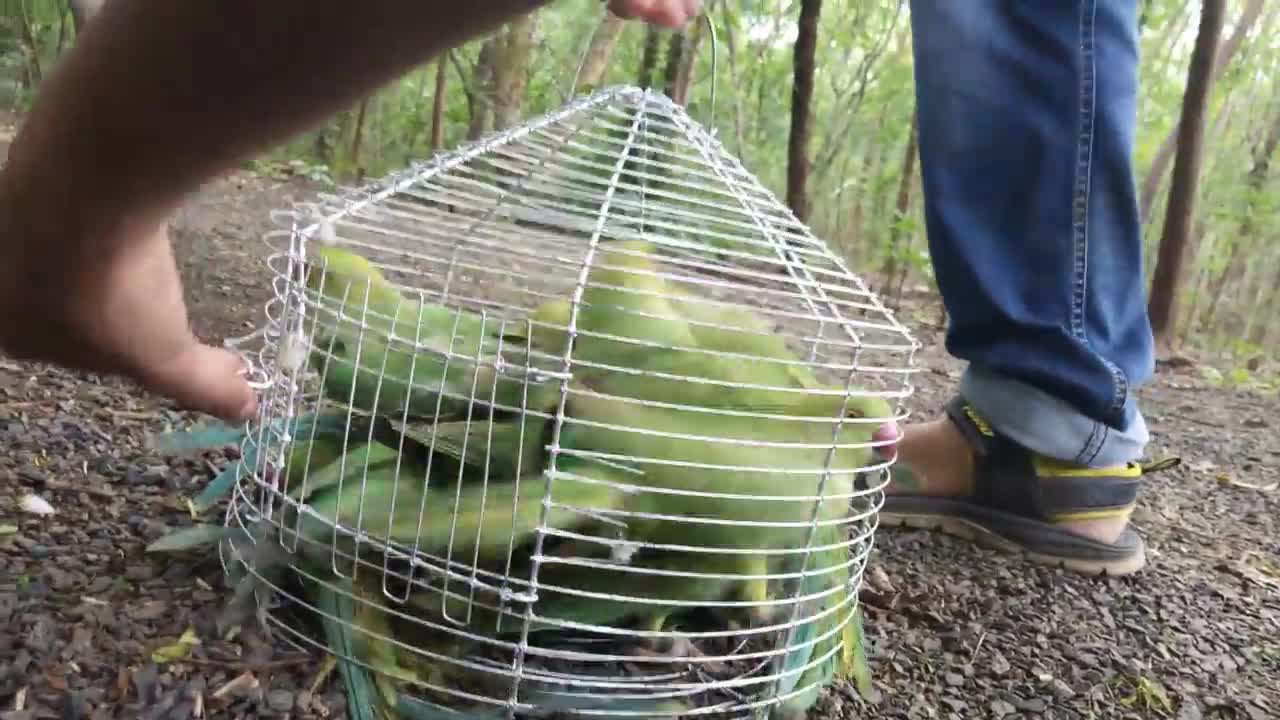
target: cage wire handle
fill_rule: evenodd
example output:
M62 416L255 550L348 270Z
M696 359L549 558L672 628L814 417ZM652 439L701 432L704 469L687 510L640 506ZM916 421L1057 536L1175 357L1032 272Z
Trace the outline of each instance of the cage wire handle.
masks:
M717 95L718 67L718 37L714 22L711 16L711 9L716 0L708 0L704 12L700 13L710 37L711 54L710 89L710 99L706 125L710 134L714 137L718 134L714 121ZM566 96L566 102L576 94L581 72L595 36L593 31L580 55L571 84L568 89ZM608 5L609 0L602 0L604 7L602 18L611 13ZM599 23L595 31L599 32Z

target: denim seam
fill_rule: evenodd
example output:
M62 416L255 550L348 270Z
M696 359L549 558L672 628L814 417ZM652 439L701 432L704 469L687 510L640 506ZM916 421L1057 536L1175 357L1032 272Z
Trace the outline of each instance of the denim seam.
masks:
M1099 431L1102 423L1093 422L1088 436L1083 446L1074 460L1077 464L1082 464L1087 465L1098 453L1104 444L1099 439Z
M1094 86L1092 32L1095 13L1094 0L1082 0L1080 7L1079 65L1076 164L1072 195L1073 277L1070 316L1070 332L1076 337L1087 342L1083 320L1087 277L1088 226L1091 155L1093 136Z
M1093 446L1092 451L1088 453L1081 464L1092 467L1097 457L1105 446L1110 432L1110 428L1102 423L1095 422L1091 439L1097 438L1097 442ZM1101 433L1097 432L1101 429Z
M1079 105L1076 172L1072 202L1073 270L1074 274L1070 316L1071 332L1096 354L1087 336L1084 320L1087 285L1087 260L1089 240L1089 215L1091 194L1092 151L1095 138L1094 129L1096 109L1096 58L1095 54L1096 0L1082 0L1080 8L1079 71ZM1119 413L1127 400L1127 382L1121 369L1109 360L1099 356L1112 375L1111 413ZM1087 444L1081 453L1087 453L1089 448Z

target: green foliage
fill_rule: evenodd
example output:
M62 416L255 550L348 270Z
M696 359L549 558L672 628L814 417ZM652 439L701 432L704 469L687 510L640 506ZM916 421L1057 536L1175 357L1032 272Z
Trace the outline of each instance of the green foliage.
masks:
M897 206L914 103L909 12L906 0L827 3L820 20L810 152L811 225L861 272L875 272L888 265L910 272L906 286L932 282L925 244L917 163L906 185L911 197L901 218ZM1199 228L1189 251L1194 258L1182 294L1183 340L1229 357L1244 357L1241 342L1275 357L1280 325L1272 309L1280 302L1280 161L1273 151L1269 168L1256 177L1266 139L1280 124L1280 37L1270 31L1280 13L1271 2L1211 91L1198 208ZM717 128L721 141L770 189L782 196L785 186L793 42L799 3L719 0L707 3L717 31L716 107L711 106L712 47L704 28L690 27L688 33L701 35L694 54L687 106L694 119ZM325 125L264 155L255 167L276 176L300 175L326 182L376 176L429 156L435 69L433 60L378 91L367 102L358 159L353 161L358 106L339 113ZM1136 158L1139 184L1178 118L1192 44L1198 24L1198 4L1180 0L1148 0L1141 5L1141 87ZM568 100L572 78L604 10L599 0L560 0L539 12L533 55L522 68L528 81L521 111L525 117L550 111ZM75 43L64 3L53 0L6 0L0 32L0 98L22 111L30 95L26 78L34 57L44 72L56 61L60 32L64 49ZM465 142L474 99L489 102L473 79L482 39L456 49L448 60L442 150ZM636 83L646 27L627 23L600 84ZM1150 267L1163 226L1165 179L1144 230ZM1247 3L1231 3L1224 38L1233 32ZM36 49L28 54L24 20Z

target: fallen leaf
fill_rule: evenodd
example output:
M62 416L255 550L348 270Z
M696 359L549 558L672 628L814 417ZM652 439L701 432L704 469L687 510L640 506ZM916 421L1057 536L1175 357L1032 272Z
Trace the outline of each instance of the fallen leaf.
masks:
M25 512L41 516L48 516L55 513L53 506L47 501L35 494L29 493L21 498L19 502L19 508Z
M60 692L66 692L69 688L65 678L60 674L55 674L51 672L46 672L45 675L49 685L54 690Z
M258 682L255 676L250 672L246 671L240 675L230 680L212 694L210 698L217 699L221 699L231 694L241 692L252 689L258 686Z
M132 682L131 680L132 674L128 668L122 667L118 669L116 681L113 690L115 700L120 701L127 697L130 686Z
M896 591L887 574L881 566L877 565L871 568L867 576L867 581L873 588L881 593L891 594Z
M176 642L154 650L151 655L152 661L158 664L164 664L177 661L189 656L191 649L201 643L193 628L188 628Z
M1280 489L1280 481L1263 484L1251 483L1244 481L1235 479L1228 475L1224 474L1220 474L1216 476L1217 482L1222 486L1253 490L1261 492L1271 492Z

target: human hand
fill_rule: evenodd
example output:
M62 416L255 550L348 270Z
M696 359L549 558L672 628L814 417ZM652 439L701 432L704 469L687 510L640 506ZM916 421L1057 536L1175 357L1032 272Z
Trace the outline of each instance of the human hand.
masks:
M619 17L626 19L640 18L647 22L670 28L680 27L699 14L701 4L701 0L609 0L609 10Z
M90 372L122 376L187 407L231 421L249 420L256 411L256 399L244 373L244 363L234 352L200 343L190 331L181 282L164 226L129 244L116 257L77 262L63 252L42 251L44 247L65 250L66 243L32 241L37 224L22 220L20 202L0 191L0 215L4 221L0 236L0 350L16 358L49 363Z

